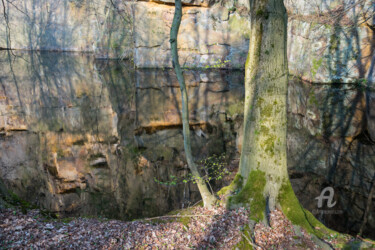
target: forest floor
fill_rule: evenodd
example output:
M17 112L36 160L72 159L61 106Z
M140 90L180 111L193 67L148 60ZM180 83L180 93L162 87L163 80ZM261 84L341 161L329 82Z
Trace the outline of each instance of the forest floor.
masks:
M75 218L53 219L43 216L39 210L29 210L25 214L16 208L0 210L0 249L9 249L29 248L36 249L124 249L185 249L189 248L198 249L234 249L242 240L242 245L252 245L254 249L320 249L305 231L301 229L297 235L291 223L287 220L281 212L276 210L269 215L269 227L260 223L255 225L254 232L251 236L247 235L245 230L249 219L249 213L247 209L243 208L228 210L221 205L209 210L199 206L195 206L184 210L180 210L166 216L126 222L127 221L92 218ZM331 246L335 245L335 239L331 238L328 242ZM356 240L348 235L348 242Z

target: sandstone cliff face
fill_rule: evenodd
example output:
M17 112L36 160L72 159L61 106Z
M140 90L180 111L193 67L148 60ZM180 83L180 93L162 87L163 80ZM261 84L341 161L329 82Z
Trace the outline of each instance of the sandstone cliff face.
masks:
M75 57L68 55L45 54L21 55L27 61L4 52L1 56L0 96L0 177L8 187L21 197L57 213L78 215L83 214L113 216L125 219L160 214L199 199L194 184L169 187L156 183L153 177L166 182L171 175L184 176L187 172L184 160L178 104L180 100L177 81L170 71L162 69L131 70L132 66L123 66L112 63L94 63L91 56ZM304 206L312 210L316 209L315 198L325 185L334 185L339 206L338 210L344 211L343 217L322 216L323 219L342 230L358 232L368 203L367 196L374 181L374 150L375 132L374 93L366 90L373 89L375 60L374 53L374 20L370 18L375 9L372 1L358 1L357 5L345 0L315 1L287 0L286 5L289 14L288 37L289 71L298 78L319 83L356 82L352 85L333 84L311 85L291 81L289 89L289 167L294 187ZM0 24L0 47L39 50L80 51L93 53L96 58L129 58L139 68L170 68L169 30L174 8L168 1L136 2L114 1L115 7L107 0L94 1L76 0L51 2L46 0L27 1L15 0L6 7L9 14L9 28ZM193 68L243 68L247 55L249 30L248 1L227 1L219 4L209 1L194 1L184 1L184 13L178 40L181 65ZM185 75L192 101L190 105L195 154L199 157L226 152L231 155L241 150L241 121L243 90L243 74L225 72L188 70ZM374 215L370 209L366 234L371 235Z
M374 238L372 231L375 224L373 215L367 217L368 221L363 226L363 218L355 216L359 214L364 215L366 208L373 214L373 202L369 201L370 192L375 182L375 156L374 151L375 147L374 138L367 133L373 129L368 126L374 123L375 119L366 116L367 110L373 110L373 94L366 92L364 88L352 85L340 86L301 84L297 82L291 82L289 88L288 145L288 159L289 171L293 187L303 206L312 211L314 215L326 224L339 230L354 233L358 232L361 227L365 229L367 234ZM315 197L319 196L323 188L329 186L333 187L335 192L334 198L338 204L332 208L333 214L328 215L318 209ZM320 210L331 210L328 208L320 208Z
M198 200L199 196L195 185L182 183L175 186L167 186L157 182L171 181L171 175L182 177L188 174L183 151L183 141L179 108L180 100L178 83L172 70L145 69L137 70L122 62L94 61L92 56L73 55L64 53L23 53L14 58L9 52L2 52L0 58L1 71L0 78L0 180L15 194L48 210L64 215L100 215L125 219L158 215ZM374 182L375 169L373 104L375 100L373 93L359 84L335 85L310 84L292 80L289 85L288 132L288 165L294 189L304 206L312 211L317 209L316 198L327 184L334 187L337 204L334 209L344 213L336 215L324 215L320 218L334 228L355 233L360 229L366 208L372 206L367 197ZM185 74L190 100L190 119L193 132L193 154L199 159L225 152L229 160L235 159L242 145L243 83L244 76L242 71L198 70L187 70ZM365 228L365 235L372 235L374 222L374 211L370 210Z
M161 214L199 200L199 192L192 183L180 183L176 186L168 186L157 183L170 181L172 175L183 178L188 172L183 153L183 141L179 108L180 98L177 80L170 71L147 70L134 72L131 67L106 62L93 64L93 57L53 54L22 54L14 60L9 60L10 53L2 51L0 62L2 69L0 84L0 178L10 190L24 199L37 204L50 211L66 215L101 215L126 219ZM234 91L228 91L233 88L220 72L192 72L186 72L189 83L189 95L194 97L190 103L192 126L195 132L192 139L195 157L201 158L225 152L230 156L235 153L235 135L230 125L225 123L225 110L242 96L241 88ZM239 82L243 74L234 74L231 81Z
M79 0L53 1L44 0L32 1L18 1L6 2L7 21L2 14L0 18L2 24L0 28L0 48L8 48L34 50L69 51L95 52L98 57L121 58L125 58L130 56L132 52L130 48L132 45L132 31L130 23L128 9L116 9L106 0L93 1Z
M18 0L7 6L9 14L9 30L4 24L0 28L0 47L6 48L31 49L93 52L98 58L132 58L136 66L142 68L160 68L171 67L171 61L169 43L169 31L173 16L174 8L169 1L113 1L103 0L97 1L73 0L51 3L45 0L26 2ZM353 2L348 0L317 1L289 0L284 2L289 14L288 37L288 49L289 69L292 74L314 82L349 82L363 79L370 83L374 82L374 66L375 62L374 51L374 19L371 14L375 8L371 0ZM184 1L183 16L178 39L181 64L186 67L217 68L243 68L247 56L249 31L248 1L224 1L219 3L214 1L194 1ZM4 18L0 17L1 22L5 24ZM11 43L7 42L10 33Z
M181 64L187 67L225 67L242 68L246 60L248 41L247 39L250 25L248 18L242 18L238 13L230 14L227 8L216 5L210 8L184 7L181 25L178 37L178 45ZM169 40L170 27L172 22L174 10L174 6L163 6L159 4L153 4L145 2L141 2L134 5L134 19L135 23L134 30L135 35L134 44L134 61L137 67L171 67L171 60Z

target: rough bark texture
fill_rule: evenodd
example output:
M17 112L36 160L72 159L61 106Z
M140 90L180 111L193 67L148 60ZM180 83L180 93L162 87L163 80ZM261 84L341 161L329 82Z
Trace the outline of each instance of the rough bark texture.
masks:
M181 22L182 14L182 5L181 0L175 0L175 12L171 29L170 36L170 40L172 56L172 62L174 70L175 70L180 87L181 92L182 108L182 118L184 141L184 146L187 162L192 174L196 179L197 184L205 207L211 207L215 203L216 199L213 194L211 194L206 185L204 180L202 179L194 162L192 155L191 148L190 133L189 120L188 99L186 87L184 80L183 74L180 66L178 58L177 43L177 38L179 27Z
M238 193L229 198L229 206L235 206L239 204L246 204L250 207L251 220L268 223L266 215L271 211L277 208L282 210L288 219L295 225L301 226L311 233L319 237L330 231L301 206L295 195L289 180L287 169L287 146L286 142L287 126L287 95L288 71L286 50L287 40L287 14L282 0L251 0L251 31L249 52L245 68L245 95L243 144L240 161L239 172L229 191L238 191ZM317 243L325 247L325 243L316 238Z
M256 189L255 193L261 192L263 197L259 197L259 210L265 205L271 210L275 209L278 203L278 197L281 186L288 180L286 154L286 120L287 74L286 39L286 28L287 18L286 11L282 0L258 1L252 0L251 5L251 32L249 52L245 68L245 90L244 137L239 172L243 179L243 193L250 187L255 188L253 183L255 179L264 183ZM264 205L260 200L265 200ZM253 198L251 203L255 203Z

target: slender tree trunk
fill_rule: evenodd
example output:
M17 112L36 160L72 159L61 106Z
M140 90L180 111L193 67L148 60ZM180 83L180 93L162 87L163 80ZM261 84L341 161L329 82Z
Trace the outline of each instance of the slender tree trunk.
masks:
M183 73L180 66L178 57L177 42L177 38L179 27L181 22L182 14L182 5L181 0L175 0L175 12L171 28L170 35L170 39L172 58L172 63L180 86L182 102L182 122L183 126L184 146L187 162L192 174L195 178L205 207L211 207L215 203L216 199L214 195L210 193L207 187L205 181L201 177L192 156L191 148L190 133L189 121L188 98L186 87L184 80Z

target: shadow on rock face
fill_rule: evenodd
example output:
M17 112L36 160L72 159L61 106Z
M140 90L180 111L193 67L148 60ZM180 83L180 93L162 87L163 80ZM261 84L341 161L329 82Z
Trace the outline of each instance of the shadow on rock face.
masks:
M183 179L189 172L185 162L179 107L180 93L173 71L153 70L136 70L125 64L113 62L93 62L92 57L66 54L44 53L22 54L25 60L18 58L10 62L4 52L1 62L4 69L1 84L1 127L2 131L0 168L1 177L9 188L23 198L39 204L45 209L67 215L97 215L126 219L158 215L194 203L200 199L196 185L182 182L171 185L159 184L171 181L171 175ZM228 76L226 71L187 71L191 115L192 145L197 161L212 155L228 154L228 160L236 154L236 136L230 115L226 115L228 108L242 98L243 90L238 80L243 78L241 71ZM212 183L215 189L220 186L220 182ZM33 190L33 194L29 196L29 190Z
M201 199L196 186L182 181L169 185L176 177L182 180L189 174L183 151L183 138L181 129L180 94L177 81L172 70L137 70L123 62L92 61L92 57L67 54L46 53L20 54L26 61L20 58L10 61L4 52L0 57L0 63L3 69L0 81L0 176L6 187L21 197L46 209L64 215L91 215L125 219L159 215L175 209L190 205ZM375 223L370 194L374 186L374 139L373 92L354 84L331 85L311 84L291 79L288 92L288 165L293 186L302 204L330 227L344 232L357 233L361 230L366 237L373 237ZM226 153L226 163L234 174L242 141L242 121L244 90L243 84L244 74L240 71L204 70L186 70L184 73L188 88L193 153L197 161ZM316 199L325 187L333 187L335 206L318 208ZM225 182L217 181L211 183L215 190Z

